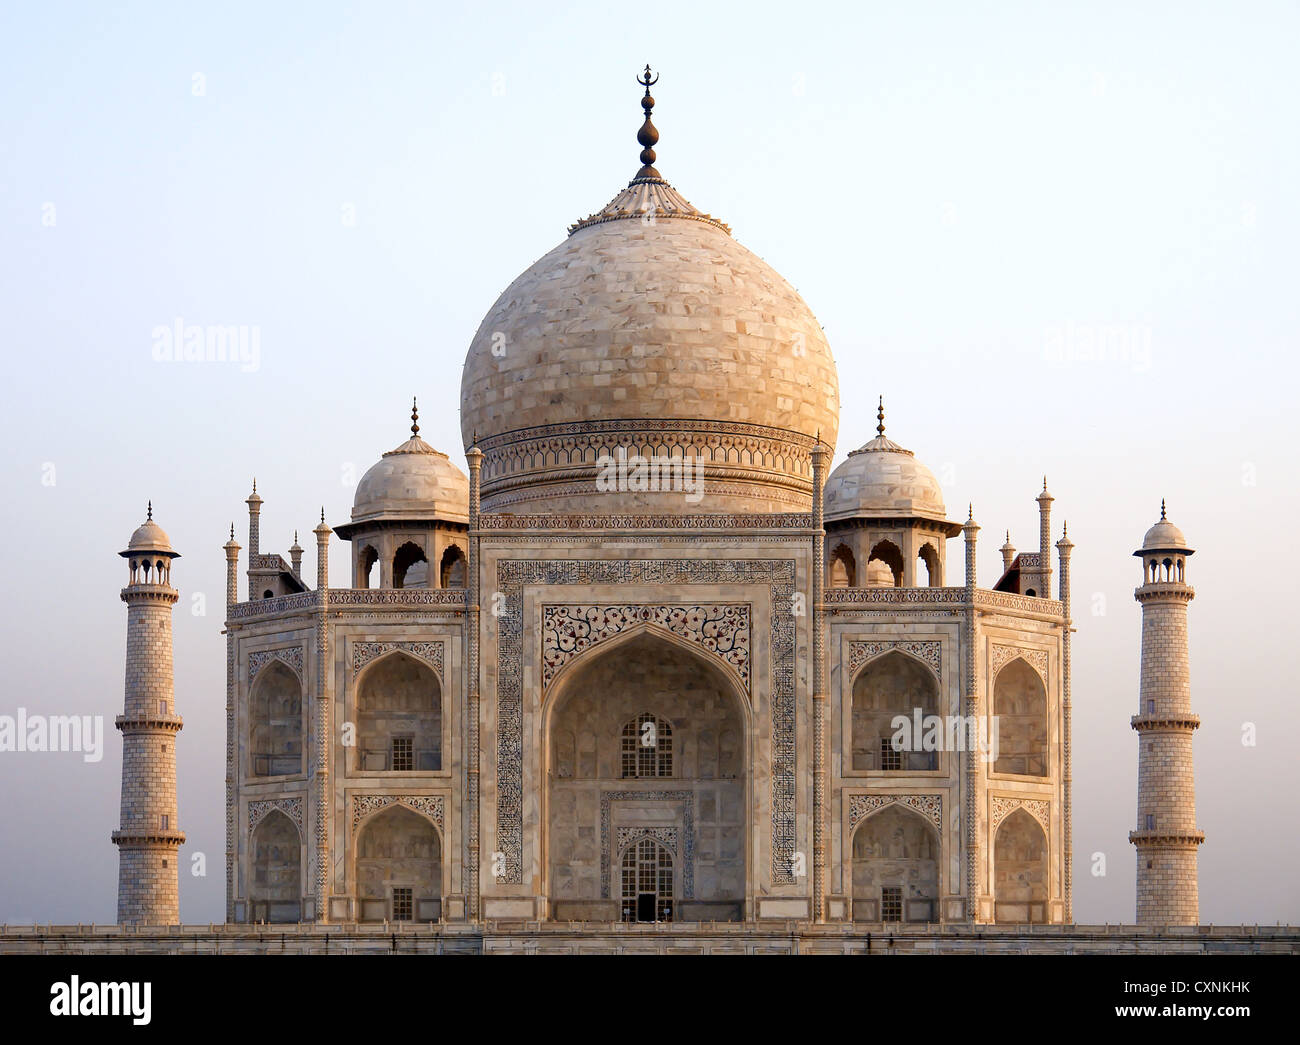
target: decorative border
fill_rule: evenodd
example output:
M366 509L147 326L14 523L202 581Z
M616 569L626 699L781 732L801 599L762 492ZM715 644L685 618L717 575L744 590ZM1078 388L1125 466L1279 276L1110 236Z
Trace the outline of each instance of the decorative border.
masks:
M399 651L407 652L432 666L441 680L444 673L444 641L423 641L421 642L355 642L351 644L352 658L352 680L355 681L361 670L372 661L390 652Z
M941 794L850 794L849 799L849 828L851 833L860 822L872 814L891 804L899 804L909 807L925 817L942 833L943 827L943 799Z
M566 605L547 605L543 607L543 646L542 689L544 694L561 669L577 657L616 636L643 625L652 624L701 648L727 665L738 675L748 695L751 691L750 664L750 608L748 604L705 603L690 605L588 604Z
M268 599L252 600L231 605L228 612L230 619L250 618L297 610L305 610L314 608L318 602L317 591L307 592L275 597Z
M769 585L771 612L770 650L771 782L771 873L774 884L792 884L796 835L795 654L794 586L796 562L792 559L544 560L506 559L498 562L495 590L504 597L503 613L498 617L497 730L496 770L497 776L496 844L506 863L499 884L522 884L523 822L523 593L525 586L558 585L682 585L704 583L739 585L761 583Z
M615 842L610 855L622 854L629 845L644 838L651 838L664 844L672 853L674 857L678 856L678 833L676 827L619 827L616 832Z
M248 654L248 685L253 683L258 673L272 660L278 660L293 671L301 683L303 679L304 648L300 645L270 650L255 651Z
M294 823L301 839L303 830L302 813L303 804L301 797L291 797L249 801L248 807L248 827L251 847L251 835L260 822L274 809L278 809L285 813Z
M899 640L895 641L853 641L849 643L848 669L850 676L855 675L859 669L872 660L889 651L898 650L912 655L926 664L932 669L937 679L942 681L941 670L942 642L923 640L918 641Z
M995 833L1004 819L1018 808L1024 808L1042 827L1045 837L1050 837L1050 804L1048 800L1014 798L1003 796L992 796L991 833Z
M684 851L682 855L683 867L683 899L690 900L694 898L694 859L695 855L694 804L695 792L690 790L653 791L622 791L602 792L600 810L601 860L601 899L609 899L611 891L610 879L612 860L610 841L610 826L612 802L626 800L655 801L680 801L684 802L683 815ZM648 829L634 828L639 833L647 833Z
M998 674L1005 665L1016 658L1022 658L1036 670L1042 680L1046 685L1048 668L1048 656L1045 650L1029 649L1003 645L992 645L990 657L990 679L995 682Z
M400 804L424 815L435 823L441 835L445 832L444 811L445 805L443 796L374 794L349 794L351 834L355 835L361 821L373 812L393 804Z

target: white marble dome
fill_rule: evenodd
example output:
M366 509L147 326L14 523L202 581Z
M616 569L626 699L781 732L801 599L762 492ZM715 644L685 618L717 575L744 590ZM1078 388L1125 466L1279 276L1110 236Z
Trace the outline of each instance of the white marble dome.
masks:
M352 524L378 520L424 520L439 519L468 523L469 486L467 477L443 454L416 435L386 454L364 474L357 486L352 513Z
M825 487L824 502L825 519L829 522L861 517L882 518L922 518L945 522L946 514L941 487L934 473L907 450L883 435L883 426L878 436L849 455L829 476Z
M765 510L806 511L811 489L808 454L818 434L833 447L838 427L839 399L835 364L817 319L793 287L766 263L734 240L726 226L691 206L652 170L652 176L639 175L607 207L571 228L570 236L511 283L485 315L467 354L461 385L461 427L466 446L475 441L485 451L483 507L531 511L591 504L593 462L604 447L661 445L661 453L710 454L706 463L722 463L713 496L694 507L696 511ZM670 509L671 499L648 496L607 499L602 510ZM718 449L718 437L737 447L733 453ZM674 433L657 442L651 432Z
M1162 500L1161 517L1145 534L1141 549L1133 554L1140 555L1145 551L1181 550L1188 554L1192 552L1182 531L1167 519L1165 506Z

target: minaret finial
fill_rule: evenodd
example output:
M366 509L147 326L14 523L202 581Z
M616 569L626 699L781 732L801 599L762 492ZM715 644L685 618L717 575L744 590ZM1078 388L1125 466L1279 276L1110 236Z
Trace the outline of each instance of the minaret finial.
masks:
M252 491L255 495L257 491L256 479L254 476L253 481L253 489Z
M234 525L232 520L230 528L230 540L232 541L235 539L234 534Z
M878 405L878 426L877 424L878 437L883 437L885 430L884 422L883 399L883 395L880 395Z
M413 437L418 437L419 426L418 425L418 410L416 398L413 396L412 414L411 412L412 424L411 429Z
M973 520L973 502L968 504L968 522Z
M646 88L641 103L644 113L644 121L637 135L638 143L643 147L639 157L642 165L634 180L646 178L661 179L660 173L652 166L657 158L653 147L659 140L658 132L651 121L651 114L655 101L650 92L650 87L658 81L659 75L655 73L652 79L650 66L647 64L643 75L637 78L637 82Z
M150 521L152 520L152 504L151 499L148 502L147 516L147 520ZM1162 516L1163 518L1163 511Z
M298 543L298 532L295 528L294 535L294 544L297 545Z
M324 516L324 510L322 505L320 516L320 524L324 524L325 521Z
M1166 509L1165 500L1166 499L1162 498L1161 507L1161 521L1166 521Z

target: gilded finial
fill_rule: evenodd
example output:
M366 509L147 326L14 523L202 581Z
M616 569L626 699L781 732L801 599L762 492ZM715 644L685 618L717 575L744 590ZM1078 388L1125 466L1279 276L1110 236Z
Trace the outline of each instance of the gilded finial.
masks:
M1063 539L1068 537L1068 520L1063 523Z
M411 429L413 437L418 437L419 426L418 425L418 411L416 398L413 396L412 414L411 412L412 424Z
M1162 498L1161 507L1161 521L1166 521L1166 511L1165 500L1166 499Z
M878 423L877 427L878 437L883 437L885 430L884 422L883 399L883 395L880 395L878 405Z
M973 521L973 502L968 503L968 522Z
M1045 474L1043 477L1043 492L1047 492L1047 480Z
M148 502L147 518L148 522L152 520L152 504L151 499Z
M652 79L650 66L647 64L643 75L637 78L637 82L646 88L641 103L644 113L644 121L637 135L638 142L642 147L640 158L642 165L634 180L646 178L660 179L660 175L653 165L656 159L656 154L653 147L659 140L658 132L651 121L651 114L655 101L650 92L650 87L658 81L659 75L655 73Z
M235 539L234 534L234 525L232 520L230 528L230 540L232 541Z
M325 521L324 516L324 511L322 506L320 514L320 523L323 525Z

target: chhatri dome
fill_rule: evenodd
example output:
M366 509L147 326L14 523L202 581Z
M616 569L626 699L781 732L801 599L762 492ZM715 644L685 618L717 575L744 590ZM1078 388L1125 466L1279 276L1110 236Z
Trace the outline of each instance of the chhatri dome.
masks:
M649 68L644 84L641 167L628 185L605 208L570 227L568 238L515 279L486 314L468 350L461 387L461 428L466 447L476 442L484 453L482 505L487 512L590 511L599 458L624 446L629 454L696 457L704 467L706 494L701 502L686 501L678 491L611 490L599 508L610 511L807 511L811 495L811 451L818 436L834 448L839 414L838 382L831 351L813 313L792 286L767 264L734 240L727 225L693 207L656 171Z
M824 499L825 518L829 522L861 517L886 518L918 518L946 522L946 514L941 487L933 472L916 458L913 453L885 436L883 399L878 408L878 436L856 450L832 472L826 483ZM960 526L955 526L953 533L960 532Z
M406 521L440 519L468 523L469 479L446 456L419 437L418 414L413 402L411 438L384 454L364 475L356 487L351 526L338 528L339 534L350 533L358 524L379 521Z

